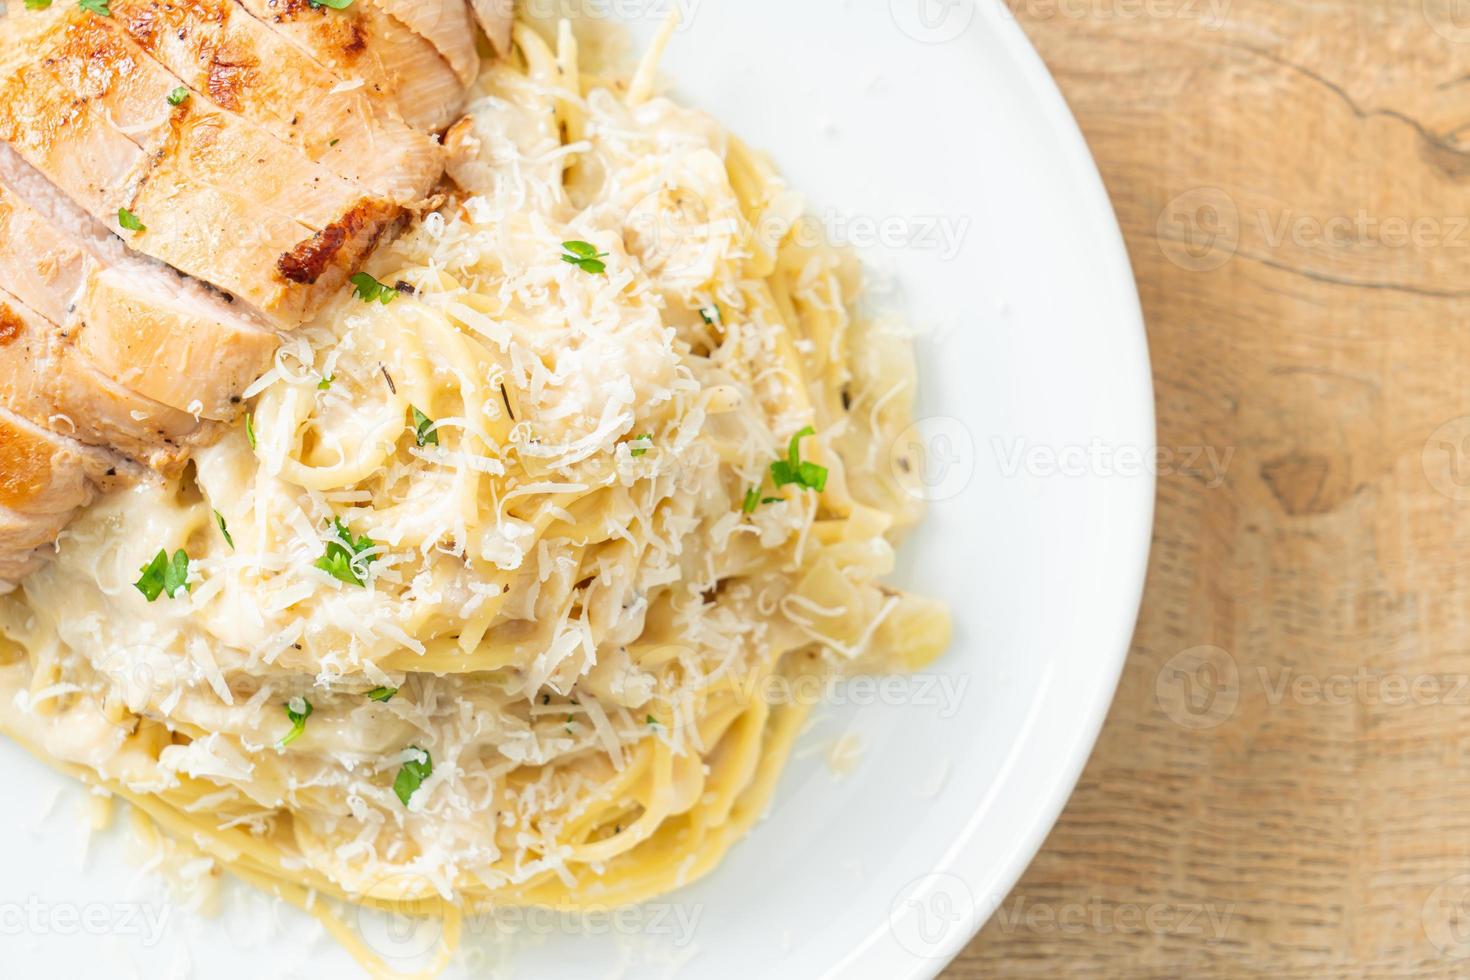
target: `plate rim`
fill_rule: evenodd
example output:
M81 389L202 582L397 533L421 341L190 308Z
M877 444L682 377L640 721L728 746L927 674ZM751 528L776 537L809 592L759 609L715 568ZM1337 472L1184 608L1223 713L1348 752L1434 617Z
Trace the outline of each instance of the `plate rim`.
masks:
M927 959L911 958L909 968L897 975L903 980L935 980L970 945L1031 864L1060 817L1092 755L1114 701L1139 618L1151 552L1158 477L1150 472L1147 480L1137 479L1136 503L1142 534L1132 554L1118 556L1119 590L1128 597L1124 632L1097 642L1098 653L1112 659L1098 668L1099 685L1085 715L1066 728L1072 734L1064 764L1058 767L1025 837L1013 843L1004 859L989 870L999 889L995 907L958 922ZM1146 326L1130 256L1111 199L1081 128L1052 74L1004 0L975 0L976 22L970 29L988 30L1015 60L1023 81L1045 113L1045 126L1064 150L1063 162L1084 190L1091 217L1102 231L1097 241L1107 249L1096 257L1107 278L1116 281L1121 289L1116 314L1127 319L1137 346L1135 369L1143 384L1137 394L1140 431L1132 434L1141 446L1157 444L1155 393ZM953 874L969 884L980 879L988 842L981 840L973 820L954 841L946 861L932 872ZM828 975L837 976L864 948L891 935L891 923L885 922L869 939L844 958Z

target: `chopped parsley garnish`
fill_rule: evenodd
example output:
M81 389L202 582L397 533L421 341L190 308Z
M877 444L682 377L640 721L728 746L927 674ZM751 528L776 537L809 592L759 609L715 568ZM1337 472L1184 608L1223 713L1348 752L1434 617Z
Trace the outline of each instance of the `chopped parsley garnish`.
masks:
M609 253L599 253L592 244L582 241L568 241L561 243L565 251L560 257L564 262L579 267L582 271L592 274L603 274L606 270L606 264L602 261Z
M423 760L410 760L404 763L393 783L393 790L405 807L409 806L414 794L433 772L432 757L428 751L415 747L410 747L412 751L420 752Z
M366 697L374 702L385 703L391 700L398 693L399 689L390 687L379 687L367 692Z
M760 488L756 486L749 489L746 493L743 501L742 510L747 514L753 514L759 506L780 503L786 498L771 496L772 497L760 497Z
M634 457L640 457L647 453L652 447L653 443L653 437L650 433L636 437L630 445L630 454Z
M396 290L380 282L367 273L359 273L350 277L349 281L353 284L355 296L365 302L370 303L376 301L386 306L395 300L398 295Z
M161 549L152 561L140 567L140 578L134 585L150 603L156 601L161 594L166 592L172 600L180 590L190 592L188 581L189 558L186 552L180 548L170 560L166 549Z
M119 208L118 215L118 223L123 229L140 233L146 231L146 227L131 211L126 208Z
M79 0L79 7L84 10L99 16L108 17L112 16L107 0Z
M181 85L174 89L167 97L167 102L172 106L178 107L190 98L190 92L187 87Z
M659 722L653 715L649 714L646 719L646 721L649 726L656 727L660 724Z
M701 317L706 324L714 326L721 325L722 321L721 312L716 304L706 308L701 308L699 311Z
M25 9L30 10L44 10L50 7L52 0L24 0Z
M324 391L329 390L332 384L335 380L335 375L328 375L322 377L319 381L317 386L318 390Z
M218 510L213 511L216 523L224 538L232 551L235 548L233 540L227 526L226 520Z
M245 429L247 440L253 451L257 446L257 439L253 421L253 414L247 412L244 417Z
M323 7L327 7L337 10L344 10L351 6L354 0L309 0L309 4L312 9L320 9Z
M334 138L329 141L329 148L334 147L340 143L340 138Z
M326 572L343 583L365 587L367 575L367 566L378 557L364 554L376 546L376 542L366 536L355 539L346 524L339 518L334 518L333 527L340 540L327 541L325 555L315 563L315 567Z
M438 446L440 442L435 421L416 408L411 406L415 436L418 446L433 445Z
M774 483L778 487L794 484L821 493L825 488L829 473L827 468L811 462L803 461L800 456L799 442L805 437L816 435L815 430L809 426L796 433L791 439L787 459L777 461L771 464L770 471Z
M292 729L278 742L278 747L283 748L294 742L304 733L307 720L313 712L313 706L304 698L294 698L285 705L286 715L292 724Z

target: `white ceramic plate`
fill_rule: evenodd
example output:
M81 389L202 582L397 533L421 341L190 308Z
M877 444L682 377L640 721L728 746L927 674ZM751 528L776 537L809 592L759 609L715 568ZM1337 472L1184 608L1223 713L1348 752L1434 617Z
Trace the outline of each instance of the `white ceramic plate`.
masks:
M936 461L915 488L934 499L928 520L904 553L903 582L952 603L958 631L953 651L929 674L882 689L852 688L805 735L769 816L714 875L654 906L578 925L550 917L472 921L467 973L558 978L622 976L919 978L936 974L1000 902L1037 849L1074 785L1108 707L1134 622L1146 562L1154 482L1147 462L1154 440L1148 356L1129 265L1107 198L1078 131L1042 65L1002 6L954 0L679 0L691 15L664 63L680 97L713 112L754 145L767 148L832 233L901 285L889 295L921 329L921 438ZM209 920L182 909L127 856L121 833L102 834L88 845L79 819L85 795L10 745L0 746L6 789L0 837L10 842L0 886L0 949L9 975L92 975L104 965L141 976L261 977L355 976L356 967L308 918L239 887L227 890L222 916ZM670 0L601 0L586 7L616 14L647 37ZM857 762L844 776L834 772L827 751L844 735L856 736ZM428 938L377 933L384 953L410 955ZM553 11L570 0L529 0Z

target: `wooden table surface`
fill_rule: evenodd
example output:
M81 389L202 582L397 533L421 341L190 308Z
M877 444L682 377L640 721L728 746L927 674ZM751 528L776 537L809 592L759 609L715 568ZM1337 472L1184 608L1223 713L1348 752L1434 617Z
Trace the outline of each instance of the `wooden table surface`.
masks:
M1440 0L1014 0L1016 16L1051 69L1080 122L1113 200L1136 270L1154 362L1160 448L1213 450L1220 469L1161 475L1149 581L1137 633L1110 718L1076 792L1033 866L945 977L1470 976L1470 101L1470 5Z

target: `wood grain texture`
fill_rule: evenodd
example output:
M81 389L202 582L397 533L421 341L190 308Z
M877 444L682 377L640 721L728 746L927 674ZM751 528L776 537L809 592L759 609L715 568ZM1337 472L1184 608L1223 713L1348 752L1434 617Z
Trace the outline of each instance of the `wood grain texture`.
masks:
M1138 279L1154 361L1161 448L1212 447L1221 471L1162 473L1149 585L1133 647L1109 722L1070 804L1028 873L945 977L1470 977L1470 95L1470 8L1432 0L1351 3L1340 0L1017 0L1015 10L1077 115L1116 207Z

